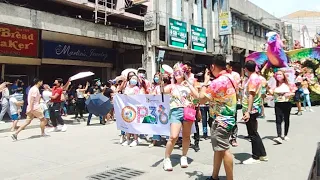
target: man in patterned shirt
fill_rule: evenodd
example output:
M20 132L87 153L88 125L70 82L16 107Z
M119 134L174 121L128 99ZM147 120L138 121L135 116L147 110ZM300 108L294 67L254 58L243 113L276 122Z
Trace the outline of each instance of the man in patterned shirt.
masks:
M226 173L227 180L233 180L233 156L229 149L229 139L232 129L235 124L235 115L237 103L236 94L236 90L234 87L235 81L230 74L226 70L226 60L224 56L219 56L215 58L213 63L210 67L210 71L208 70L206 71L204 85L202 86L200 95L201 103L209 102L210 106L209 114L211 118L214 118L214 122L212 123L211 134L211 141L214 152L213 172L211 177L206 180L218 180L219 170L223 160ZM216 78L209 84L210 79L210 72Z
M257 130L257 118L261 113L262 108L261 103L262 102L261 97L262 81L258 74L255 71L256 67L256 63L253 61L247 61L245 64L245 72L248 76L247 82L244 82L244 87L243 108L243 119L246 123L247 128L249 135L251 139L252 149L252 157L242 163L245 164L254 164L259 163L262 161L268 161L264 145L260 136Z
M228 63L226 67L227 68L227 72L231 74L231 75L235 81L235 83L234 85L236 89L237 93L237 100L238 100L240 96L239 91L239 87L241 83L241 79L240 74L234 71L233 71L232 67L230 63ZM237 139L238 132L237 119L237 112L236 110L235 117L235 125L232 130L230 141L230 143L233 147L237 147L238 146Z

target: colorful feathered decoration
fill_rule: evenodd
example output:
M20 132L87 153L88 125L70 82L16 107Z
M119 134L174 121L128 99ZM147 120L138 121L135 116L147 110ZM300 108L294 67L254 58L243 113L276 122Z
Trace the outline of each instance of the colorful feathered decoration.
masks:
M290 51L287 52L287 55L291 62L292 61L300 61L304 59L310 58L311 59L316 59L320 61L320 47L316 47L318 48L308 48L298 49Z
M284 51L282 42L279 35L277 33L273 32L269 32L267 35L268 39L267 43L268 45L267 52L255 52L249 55L246 59L246 61L251 60L255 61L258 67L264 66L262 71L271 67L277 67L279 68L288 67L288 63L292 61L295 61L308 58L320 60L320 48L308 48L298 49L286 52Z
M267 56L269 60L270 64L269 62L268 67L272 67L269 65L273 65L273 66L282 68L283 67L288 67L288 59L283 48L282 40L281 40L279 35L277 33L273 32L270 32L267 34L268 40L267 44L268 42Z

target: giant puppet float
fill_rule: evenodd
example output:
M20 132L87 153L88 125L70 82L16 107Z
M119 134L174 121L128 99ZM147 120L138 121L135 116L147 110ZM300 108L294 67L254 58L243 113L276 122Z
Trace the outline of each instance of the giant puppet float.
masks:
M295 82L295 71L300 72L305 77L309 77L310 83L311 96L312 95L311 99L315 101L320 100L320 87L317 75L315 77L313 73L319 67L320 63L320 47L308 48L302 48L302 47L289 51L284 51L282 42L278 33L273 32L269 32L267 35L267 52L255 52L246 57L246 61L251 60L255 61L262 74L268 79L272 78L273 73L279 70L285 71L287 75L290 82L293 83Z

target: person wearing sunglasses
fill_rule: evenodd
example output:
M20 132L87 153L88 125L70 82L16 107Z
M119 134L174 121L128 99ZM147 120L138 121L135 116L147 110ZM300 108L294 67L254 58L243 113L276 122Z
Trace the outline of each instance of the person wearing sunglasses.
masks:
M180 133L182 128L182 156L180 160L180 164L182 168L188 168L187 154L190 144L190 140L191 128L193 124L194 120L186 120L184 116L184 112L185 108L192 106L192 98L198 98L198 92L189 81L186 81L185 69L185 65L181 63L177 63L174 67L174 71L173 76L174 83L170 85L165 87L164 92L167 94L171 94L170 103L170 111L169 115L170 119L170 137L167 142L166 146L164 162L163 163L163 169L166 171L171 171L173 170L171 161L170 156L176 143Z

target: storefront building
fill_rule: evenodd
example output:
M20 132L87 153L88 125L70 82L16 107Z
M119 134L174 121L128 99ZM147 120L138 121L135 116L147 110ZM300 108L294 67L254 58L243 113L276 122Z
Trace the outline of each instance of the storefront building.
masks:
M0 52L1 74L1 79L6 80L12 81L18 78L28 82L36 76L38 67L41 63L41 59L39 57L39 31L35 29L28 28L17 26L10 25L6 24L0 24Z

